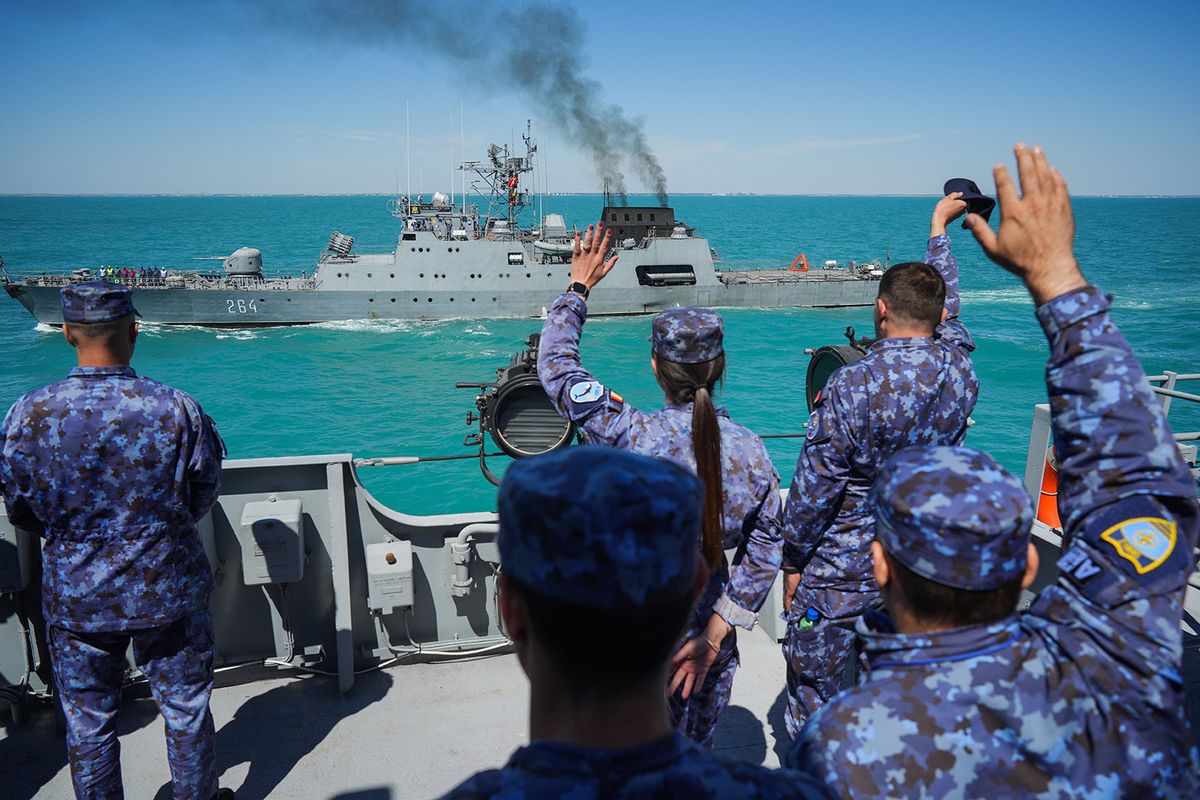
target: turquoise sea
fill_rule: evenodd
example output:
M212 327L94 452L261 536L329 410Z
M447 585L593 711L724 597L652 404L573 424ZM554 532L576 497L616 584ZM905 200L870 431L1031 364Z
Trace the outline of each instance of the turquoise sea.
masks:
M530 319L401 323L357 321L305 327L239 331L145 326L134 359L139 372L191 392L216 420L233 458L329 453L369 456L464 454L465 415L475 396L454 382L489 380L541 323ZM190 267L195 256L226 255L241 245L259 247L267 269L294 272L310 267L334 229L356 237L359 250L390 250L399 224L385 212L385 197L0 197L0 252L11 275L105 265ZM1115 296L1115 317L1149 371L1200 371L1200 198L1077 198L1077 253L1089 279ZM786 265L801 251L815 264L827 259L922 259L933 197L680 197L672 199L678 214L708 237L726 266ZM1047 348L1024 290L1011 276L986 261L972 237L955 225L950 229L960 264L964 319L979 345L974 358L983 388L968 443L987 450L1019 475L1023 471L1033 404L1044 400L1043 371ZM761 434L797 433L807 416L803 393L807 348L840 341L847 324L871 334L870 309L765 311L726 310L728 373L722 399L733 417ZM361 479L378 499L405 513L424 514L493 509L495 493L473 460L360 470ZM0 375L0 404L6 407L26 390L59 379L74 365L73 352L58 332L40 328L18 303L0 295L0 335L5 345ZM585 365L638 407L651 408L663 401L648 367L647 316L589 321L582 341ZM598 216L603 200L594 194L547 198L546 207L581 225ZM772 439L768 444L778 472L789 482L802 439ZM1200 411L1177 402L1171 417L1177 431L1200 429Z

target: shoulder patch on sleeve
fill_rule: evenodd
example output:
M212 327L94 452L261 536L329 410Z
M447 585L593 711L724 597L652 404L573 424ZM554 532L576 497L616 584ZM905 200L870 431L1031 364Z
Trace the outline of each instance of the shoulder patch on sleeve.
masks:
M580 404L593 402L600 399L603 395L605 390L603 385L596 381L586 381L575 384L569 389L569 397L575 403Z
M1127 519L1107 528L1099 537L1111 545L1121 557L1133 564L1138 574L1143 575L1161 566L1173 552L1177 537L1177 526L1175 522L1161 517L1144 516Z

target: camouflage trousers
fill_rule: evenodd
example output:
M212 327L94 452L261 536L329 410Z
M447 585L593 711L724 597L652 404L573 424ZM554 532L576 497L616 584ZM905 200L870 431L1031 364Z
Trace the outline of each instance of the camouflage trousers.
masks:
M168 625L150 629L124 632L76 632L50 626L48 635L57 688L66 718L68 752L76 798L115 800L123 798L116 724L127 651L131 641L136 663L148 679L150 690L166 723L168 757L175 800L207 800L217 793L213 721L208 707L213 683L214 644L212 619L207 613L189 616Z
M721 652L698 691L694 689L688 700L681 700L679 690L669 697L669 704L674 724L684 735L701 746L711 750L713 743L713 735L719 716L729 703L734 675L740 663L739 654L736 645L736 631L731 631L722 644Z
M810 716L844 688L854 685L858 674L867 670L867 661L857 642L855 627L859 616L820 620L811 628L803 631L798 624L809 606L801 588L794 600L789 614L787 631L782 647L787 669L787 709L785 721L790 739L795 740Z

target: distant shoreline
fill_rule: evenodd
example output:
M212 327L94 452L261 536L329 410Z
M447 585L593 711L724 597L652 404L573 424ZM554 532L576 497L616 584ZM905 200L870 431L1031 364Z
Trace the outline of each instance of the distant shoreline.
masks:
M333 198L337 197L391 198L396 195L389 193L135 193L0 193L0 198L174 198L186 199L207 198ZM799 193L793 194L734 192L729 193L715 192L704 193L694 192L671 193L671 197L785 198L798 197L827 198L921 198L940 197L934 193L912 194ZM1200 194L1077 194L1074 198L1102 199L1200 199ZM559 192L546 194L547 197L602 197L602 192ZM654 197L651 193L630 193L628 197Z

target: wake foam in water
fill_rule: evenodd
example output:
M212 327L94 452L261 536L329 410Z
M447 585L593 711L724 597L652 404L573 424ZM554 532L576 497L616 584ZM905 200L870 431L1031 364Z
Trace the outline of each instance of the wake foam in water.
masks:
M41 333L61 333L61 326L57 326L46 323L42 323L38 322L35 326L34 330Z
M215 339L222 340L251 341L259 338L258 331L253 329L224 329L216 335Z
M385 320L358 319L326 322L303 326L305 328L346 332L364 332L385 335L401 333L428 336L436 334L448 320Z
M1033 305L1027 290L1022 287L1010 287L1002 289L980 290L970 290L961 292L962 300L971 304L1022 305Z

